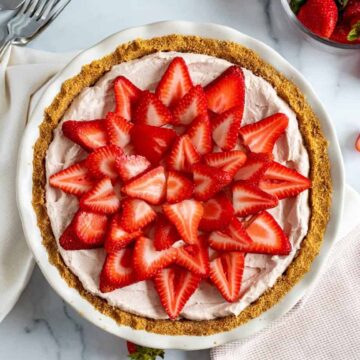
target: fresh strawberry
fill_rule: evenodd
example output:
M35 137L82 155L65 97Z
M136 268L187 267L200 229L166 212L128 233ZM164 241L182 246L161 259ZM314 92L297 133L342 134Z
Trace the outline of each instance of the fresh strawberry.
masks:
M343 23L338 23L335 29L330 38L331 40L335 42L349 44L353 44L360 43L360 38L356 40L350 41L348 38L349 34L352 30L351 26L342 22Z
M74 142L83 147L85 150L90 151L106 145L107 145L107 137L105 128L105 124L104 120L80 121L68 120L63 123L62 128L64 135Z
M88 168L90 172L95 178L100 179L104 177L108 177L114 180L118 175L116 168L116 160L123 156L123 150L119 147L115 145L108 145L97 149L87 156L86 163L85 163Z
M151 204L155 205L160 203L164 199L166 191L166 177L164 167L160 166L148 171L141 175L131 180L122 188L123 192L130 197L141 199L146 201Z
M139 89L126 78L122 76L118 76L114 81L114 92L115 96L116 108L115 113L127 120L131 120L132 116L132 108L134 104L137 100L141 93L141 90Z
M158 293L163 306L170 319L174 320L178 317L186 303L199 286L201 279L201 277L181 268L175 267L171 267L160 271L155 277L154 280L155 287Z
M249 153L246 160L245 164L239 169L234 177L234 180L240 180L245 182L256 183L259 181L269 166L271 162L269 156L266 154L258 153L260 154L253 153Z
M226 301L230 302L234 302L238 300L240 296L240 292L244 267L244 254L239 252L229 252L222 255L214 260L210 264L210 278L219 291Z
M117 146L123 148L130 142L130 131L133 126L133 124L127 121L127 120L113 112L109 112L106 116L105 122L105 126L109 143Z
M167 177L166 198L167 202L171 203L175 203L191 197L193 190L194 185L193 185L192 181L185 176L179 172L170 170Z
M203 204L204 208L203 216L199 225L199 229L205 231L212 231L222 229L226 227L230 222L234 214L234 210L231 203L228 199L224 193L220 193Z
M192 166L195 187L194 188L194 197L198 200L205 201L209 199L231 182L232 179L230 174L220 169L212 167L199 163Z
M301 192L311 187L311 181L307 178L300 174L296 171L280 164L276 162L272 162L271 164L265 172L263 178L260 180L259 185L260 189L276 197L280 200L288 197L292 197L297 195Z
M131 155L129 156L123 156L117 159L116 163L116 167L120 176L123 181L127 181L141 174L151 166L151 164L145 157L138 155Z
M164 359L165 355L165 354L164 350L145 347L135 344L131 342L127 341L126 343L129 355L128 357L129 357L134 360L138 359L139 360L154 360L158 358L159 357L163 359Z
M133 119L134 123L139 124L145 124L159 127L167 124L172 121L172 115L166 106L153 94L148 91L144 91L139 98L135 110Z
M199 154L202 155L209 153L212 149L213 146L212 141L212 136L211 125L207 114L198 116L192 123L187 133L193 145Z
M190 124L193 120L199 116L203 116L207 115L207 100L203 89L200 85L196 85L180 100L172 110L173 116L173 125L186 125Z
M356 22L360 21L360 1L358 0L349 0L348 4L347 4L343 13L343 22L344 22L350 25L350 26L355 24Z
M257 153L271 153L273 149L275 143L278 139L284 132L288 125L288 118L285 114L277 113L255 123L247 125L242 127L239 132L242 137L244 144L248 147L250 151Z
M359 134L356 140L355 144L355 148L359 153L360 151L360 134Z
M156 214L149 204L142 200L137 199L133 199L127 198L122 203L122 207L123 211L121 220L120 224L125 230L129 232L133 232L138 230L144 227L150 223L156 218Z
M50 185L63 191L67 193L80 196L90 190L94 185L94 183L84 162L79 162L50 176L49 181Z
M225 151L233 149L236 144L242 118L243 109L239 107L235 107L228 110L218 115L212 120L212 136L214 141L221 149Z
M222 113L236 106L241 110L241 120L245 102L245 84L243 72L240 67L234 65L230 67L214 80L205 87L205 91L207 98L209 109L216 113Z
M137 352L137 345L129 341L126 341L127 349L129 354L131 354Z
M198 226L203 214L203 207L201 203L197 201L193 200L182 200L184 201L174 204L167 204L163 205L163 211L170 221L174 224L177 229L183 240L189 244L196 244L198 240L197 236Z
M158 163L172 145L175 140L177 136L175 131L171 129L163 128L147 125L135 125L130 132L132 144L134 145L135 151L138 155L141 155L147 158L151 163L156 164Z
M156 94L165 106L172 107L190 90L193 85L187 66L184 60L180 57L175 57L171 62L161 79L156 89Z
M180 237L176 229L173 224L169 222L169 221L163 214L159 214L157 218L155 223L154 234L154 245L157 251L164 250L172 246L176 241L180 240Z

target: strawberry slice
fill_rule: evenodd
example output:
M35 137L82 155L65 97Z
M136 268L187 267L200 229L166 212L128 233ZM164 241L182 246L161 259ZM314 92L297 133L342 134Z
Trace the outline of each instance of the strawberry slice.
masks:
M207 100L203 89L200 85L196 85L180 100L172 110L173 117L173 125L186 125L190 124L193 120L199 116L203 116L207 115Z
M276 197L269 194L261 190L257 187L251 184L246 184L239 182L234 184L232 188L233 192L233 205L236 216L244 217L258 212L267 209L272 208L278 205L278 201Z
M63 191L67 193L79 196L82 195L91 189L94 185L93 181L87 168L84 162L79 162L50 176L49 181L50 185Z
M116 169L116 160L123 156L123 150L119 147L115 145L110 145L102 147L95 150L90 154L88 156L85 163L90 172L95 178L100 179L104 177L108 177L111 179L115 179L118 175Z
M243 140L244 145L248 147L250 151L257 153L271 153L273 149L275 143L278 139L284 132L288 125L288 118L285 114L281 113L277 113L255 123L244 126L239 130L239 134L240 134Z
M200 160L200 156L194 147L189 136L187 135L183 135L178 138L173 147L171 151L167 160L168 167L174 170L189 172L191 171L191 165L196 163Z
M128 196L141 199L155 205L160 203L164 199L165 195L165 191L166 177L164 167L160 166L156 168L151 170L150 170L127 183L121 190Z
M145 124L159 127L167 124L172 121L172 115L166 106L153 94L148 91L144 91L141 95L139 99L135 110L133 119L134 123L139 124Z
M209 109L216 113L222 113L236 106L241 110L241 119L245 101L245 84L243 72L240 67L234 65L225 70L221 75L206 86L205 91L207 98Z
M155 223L154 236L154 245L157 250L164 250L172 246L176 241L180 240L180 237L176 229L173 224L169 222L167 218L163 214L159 214L157 218Z
M355 148L359 153L360 151L360 134L359 134L356 140L355 144Z
M162 304L170 319L175 320L178 316L191 296L197 289L201 281L201 277L181 268L173 267L164 269L157 274L154 279L154 283Z
M165 214L168 218L175 226L181 236L183 240L189 244L194 244L198 243L197 233L198 229L198 226L203 214L203 207L201 203L195 200L184 200L181 202L174 204L163 204L163 210Z
M245 260L244 254L239 252L229 252L222 255L214 260L210 264L210 273L209 277L226 301L231 302L237 301L240 297L240 292Z
M153 240L145 237L139 237L136 241L134 249L133 261L133 265L139 279L143 280L148 279L152 277L160 270L167 267L175 261L177 254L177 249L172 247L165 250L159 251L155 249Z
M84 148L85 150L90 151L106 145L107 145L107 137L105 127L104 120L98 119L100 120L82 121L77 121L71 120L65 121L62 125L62 130L65 136L71 140Z
M141 93L141 90L136 87L132 82L123 76L118 76L114 81L114 92L115 96L116 108L115 113L127 120L131 120L132 116L132 107L137 100Z
M157 127L148 125L135 125L130 132L132 144L134 145L135 151L138 155L141 155L145 157L153 164L157 164L172 145L175 140L177 136L175 131L170 129Z
M156 214L149 204L142 200L137 199L133 199L127 198L122 202L122 206L123 212L120 224L125 230L129 232L133 232L138 230L144 227L150 223L156 218Z
M233 149L236 144L242 118L243 110L241 107L234 107L227 111L216 116L212 121L212 136L214 141L221 149L225 151Z
M124 156L117 159L116 163L116 167L119 173L120 177L123 181L127 181L141 174L151 166L151 164L145 157L138 155L133 155L129 156Z
M129 122L118 114L112 112L108 112L106 116L105 122L105 126L108 139L109 143L117 146L123 148L130 143L130 131L133 126L133 124Z
M199 229L205 231L212 231L222 229L228 226L234 214L234 210L232 205L224 193L220 193L203 204L204 208L203 216L199 225Z
M207 154L203 157L205 164L206 164L212 167L218 168L229 173L233 177L239 170L243 166L246 161L247 157L243 151L237 150L233 150L235 151L223 152Z
M171 62L161 79L156 89L156 94L165 106L171 107L179 101L193 86L191 78L186 64L182 57L175 57Z
M195 186L194 191L194 197L198 200L205 201L209 199L231 182L232 179L230 174L222 170L202 164L198 163L192 167Z
M198 116L192 123L191 126L187 132L187 134L190 138L193 145L199 154L202 155L209 153L211 151L213 146L212 141L212 136L211 125L207 114Z
M142 235L142 231L138 230L133 232L127 232L121 225L121 214L118 213L114 215L110 223L109 229L107 235L104 246L106 251L109 253L115 252L123 248L138 237Z
M190 198L193 192L193 188L194 186L191 180L190 180L185 176L179 172L170 170L168 173L167 179L166 198L167 202L172 203L179 202L185 199Z
M265 192L277 197L280 200L288 197L292 197L297 195L303 191L311 187L311 181L307 178L300 174L296 171L292 169L286 167L276 162L272 162L264 174L263 179L261 179L259 183L259 187Z
M253 153L249 153L246 160L245 164L239 169L234 177L234 180L240 180L246 182L254 183L258 183L258 182L265 172L270 165L271 162L268 155L260 153L259 154Z

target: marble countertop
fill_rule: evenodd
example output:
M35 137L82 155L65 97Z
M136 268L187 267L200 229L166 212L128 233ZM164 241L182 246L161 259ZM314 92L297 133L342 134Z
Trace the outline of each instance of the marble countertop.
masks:
M90 0L73 0L53 24L28 46L38 49L57 52L70 51L88 47L113 33L125 28L157 21L174 19L225 24L262 41L274 48L299 70L309 80L331 116L337 132L345 161L347 173L347 182L360 192L360 154L354 150L354 143L357 135L360 131L360 51L347 54L331 54L316 48L305 41L299 33L288 24L281 10L280 1L262 0L253 1L243 0L154 0L108 0L104 1ZM13 310L0 325L0 359L20 360L25 359L68 360L127 359L124 341L102 331L82 318L63 301L49 286L37 267L35 269L30 282ZM209 351L185 352L175 351L166 351L166 360L192 359L203 360L209 358Z

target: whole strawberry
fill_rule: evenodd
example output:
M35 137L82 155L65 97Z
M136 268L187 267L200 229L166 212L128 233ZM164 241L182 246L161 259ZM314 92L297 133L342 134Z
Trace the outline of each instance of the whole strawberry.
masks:
M358 0L349 0L343 14L343 21L351 26L355 25L356 23L360 21L360 1Z

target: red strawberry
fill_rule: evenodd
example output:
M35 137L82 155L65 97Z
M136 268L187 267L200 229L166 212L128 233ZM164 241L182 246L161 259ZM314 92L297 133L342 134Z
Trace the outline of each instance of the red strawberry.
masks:
M198 116L192 123L187 133L193 145L199 154L202 155L209 153L212 149L213 146L212 141L212 136L211 125L207 114Z
M164 269L157 274L154 279L154 283L162 304L170 319L176 319L191 296L197 289L201 280L201 277L181 268L172 267L170 268Z
M136 241L134 249L133 265L138 277L138 279L143 280L148 279L152 277L160 270L167 267L175 261L177 253L177 249L172 247L161 251L158 251L155 249L153 240L145 237L139 237Z
M307 178L300 174L296 171L292 169L286 167L276 162L272 162L264 174L263 179L260 180L259 185L260 189L276 197L280 200L288 197L292 197L297 195L301 192L311 187L311 181Z
M122 76L118 76L114 81L114 92L115 96L116 108L115 113L127 120L131 120L132 116L132 107L137 100L141 93L141 90L139 89L126 78Z
M352 41L348 40L348 36L352 29L350 25L342 23L338 23L335 29L330 38L333 41L341 43L350 44L356 44L360 43L360 38L353 40ZM360 22L360 17L359 20Z
M239 180L248 182L257 183L270 165L270 160L268 155L260 153L259 154L253 153L249 153L246 160L245 164L238 170L233 180Z
M130 354L137 352L137 345L131 342L127 341L126 343L128 352Z
M149 204L142 200L136 199L132 199L126 198L122 203L123 212L122 217L120 224L125 230L129 232L133 232L138 230L144 227L150 223L156 218L156 214Z
M207 100L203 89L200 85L196 85L180 100L172 110L173 116L173 125L186 125L190 124L193 120L199 116L203 116L207 115Z
M176 229L173 224L169 222L169 221L163 214L159 214L157 218L155 223L154 236L154 245L157 250L164 250L172 246L176 241L180 240L180 237Z
M117 169L119 173L120 177L123 181L127 181L139 175L149 168L151 164L145 157L138 155L133 155L129 156L123 156L117 159L116 164Z
M118 175L116 169L116 160L123 156L123 150L119 147L115 145L109 145L97 149L87 156L86 163L85 163L89 170L92 175L96 178L100 179L104 177L108 177L114 180Z
M85 241L81 240L76 234L73 227L73 221L65 230L61 236L59 240L59 243L62 248L66 250L76 250L89 249L98 248L102 246L103 244L103 239L97 240L99 239L95 239L93 242L92 239Z
M170 112L156 96L148 91L144 91L141 95L137 103L133 119L134 123L139 124L145 124L158 127L162 126L171 122L172 116Z
M216 113L222 113L233 107L238 107L241 112L240 118L242 118L242 112L244 108L245 100L245 84L243 72L240 67L234 65L225 70L221 75L205 87L205 92L207 97L209 109Z
M231 203L228 199L224 193L220 193L203 204L204 208L203 216L199 225L199 229L205 231L210 231L222 229L226 227L230 222L234 214L234 210Z
M165 195L166 187L165 189L166 179L164 167L160 166L156 168L151 170L129 181L121 190L128 196L141 199L155 205L160 203L164 199Z
M275 143L278 139L284 132L288 125L288 118L285 114L277 113L255 123L247 125L242 127L239 132L242 137L244 144L248 147L250 151L257 153L271 153L273 149Z
M90 190L94 185L88 170L84 162L80 162L58 172L50 176L49 181L50 185L63 191L67 193L77 195L81 195Z
M356 0L349 0L348 4L347 4L343 13L343 21L350 25L351 26L355 24L356 22L360 21L360 1Z
M359 153L360 151L360 134L359 134L356 140L355 144L355 148Z
M167 178L166 198L167 202L172 203L178 202L191 197L193 190L194 185L193 185L192 181L182 174L176 171L169 170Z
M237 140L243 113L243 109L239 107L235 107L227 111L216 116L212 121L212 136L215 143L224 151L228 150L232 150L236 144Z
M110 111L106 116L105 125L109 143L117 146L123 148L130 142L130 131L133 126L133 124L129 122L119 115Z
M203 207L201 203L194 200L182 200L184 201L171 205L167 204L163 205L163 211L170 221L174 224L182 238L186 242L190 244L195 244L198 242L197 235L198 226L203 214Z
M217 258L210 263L210 278L219 291L226 301L230 302L234 302L238 300L240 296L240 292L244 267L244 254L237 252L229 252L231 253L226 253Z
M107 136L106 134L104 120L78 121L68 120L63 123L62 128L64 135L74 142L83 147L85 150L90 151L106 145L107 145Z
M278 201L276 197L269 194L261 190L257 187L251 184L245 184L238 182L233 185L233 205L236 216L245 217L258 212L267 209L272 208L278 205Z
M186 64L184 60L180 57L175 57L171 62L161 79L156 89L156 94L161 101L162 101L164 105L170 107L177 103L191 88L193 86L191 78Z
M195 186L194 191L194 197L198 200L205 201L209 199L231 182L232 179L230 174L222 170L202 164L196 164L192 167Z
M135 125L132 129L130 134L133 145L137 154L144 156L153 164L157 164L172 145L175 140L177 136L174 130L147 125Z

